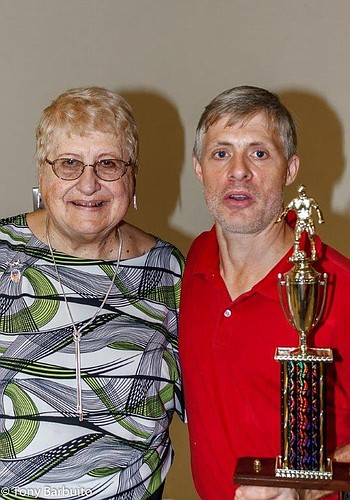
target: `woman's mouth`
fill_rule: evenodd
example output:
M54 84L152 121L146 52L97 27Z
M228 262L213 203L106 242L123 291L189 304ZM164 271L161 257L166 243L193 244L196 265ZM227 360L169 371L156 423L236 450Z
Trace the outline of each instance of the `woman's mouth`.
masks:
M100 207L105 203L102 201L98 202L88 201L73 201L72 203L76 206L90 208L96 208Z

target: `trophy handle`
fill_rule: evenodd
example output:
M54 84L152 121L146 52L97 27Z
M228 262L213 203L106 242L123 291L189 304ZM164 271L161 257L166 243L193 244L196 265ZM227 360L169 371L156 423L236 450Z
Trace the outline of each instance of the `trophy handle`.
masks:
M328 277L327 273L323 273L323 280L318 283L323 287L323 292L322 299L320 305L319 312L318 312L314 321L312 325L312 327L316 326L320 319L323 313L325 305L326 299L326 294L328 282Z
M288 303L288 301L284 299L286 298L287 300L286 291L284 296L283 292L283 288L285 291L286 287L286 282L283 278L283 275L280 273L278 273L278 291L280 300L280 304L281 304L283 312L289 324L293 327L294 327L294 325L291 314L290 313L285 304Z

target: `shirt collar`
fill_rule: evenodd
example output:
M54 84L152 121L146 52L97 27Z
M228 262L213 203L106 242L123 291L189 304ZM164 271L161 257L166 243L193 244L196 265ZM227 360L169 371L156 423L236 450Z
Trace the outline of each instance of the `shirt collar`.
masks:
M210 275L211 276L219 274L219 249L215 225L211 229L211 230L204 233L200 236L205 251L201 251L199 246L196 261L193 272L195 274L200 274L206 276Z
M293 252L293 246L289 250L269 273L258 283L251 289L272 299L276 299L278 291L278 275L282 273L282 275L291 270L294 265L289 259ZM310 243L306 233L303 232L300 243L300 248L306 251L307 255L310 255ZM315 235L316 252L319 259L322 259L323 248L322 243L319 237ZM317 260L314 266L317 269Z
M200 246L193 270L194 274L202 275L211 278L220 275L219 266L219 249L215 225L211 229L211 230L201 234L202 239L201 241L205 251L200 251ZM251 290L246 293L259 293L273 300L278 300L278 275L288 272L293 266L289 259L294 251L292 246L288 251L267 275L263 279L253 286ZM305 231L301 238L300 247L306 251L309 256L310 253L310 243ZM323 250L321 241L319 237L315 235L316 253L321 260Z

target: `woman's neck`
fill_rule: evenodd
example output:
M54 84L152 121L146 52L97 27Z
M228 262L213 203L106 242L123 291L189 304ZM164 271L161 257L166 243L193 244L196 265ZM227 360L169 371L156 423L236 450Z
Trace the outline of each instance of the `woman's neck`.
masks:
M123 259L135 258L148 252L157 243L153 236L130 224L122 220L119 224L110 230L98 235L82 235L68 234L56 227L53 221L45 210L39 210L27 214L27 219L28 225L33 234L47 246L49 237L53 250L77 257L93 259L108 260L116 260L118 256L119 239L118 234L117 227L119 227L123 238L123 251L121 257Z
M28 226L36 237L44 243L52 247L52 249L72 256L84 258L107 260L114 260L117 258L119 241L117 226L99 235L69 234L62 229L57 227L53 219L52 220L45 210L39 210L31 213L27 215ZM122 228L123 222L120 225Z

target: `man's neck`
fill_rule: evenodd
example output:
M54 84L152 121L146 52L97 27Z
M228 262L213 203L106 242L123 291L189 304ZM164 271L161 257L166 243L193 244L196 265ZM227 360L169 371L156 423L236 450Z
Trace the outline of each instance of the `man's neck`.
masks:
M256 234L242 234L228 233L217 226L217 233L220 255L220 273L225 283L232 300L251 289L257 283L267 275L270 271L282 258L286 254L293 244L294 240L294 234L291 228L285 223L279 223L267 228L263 232Z

